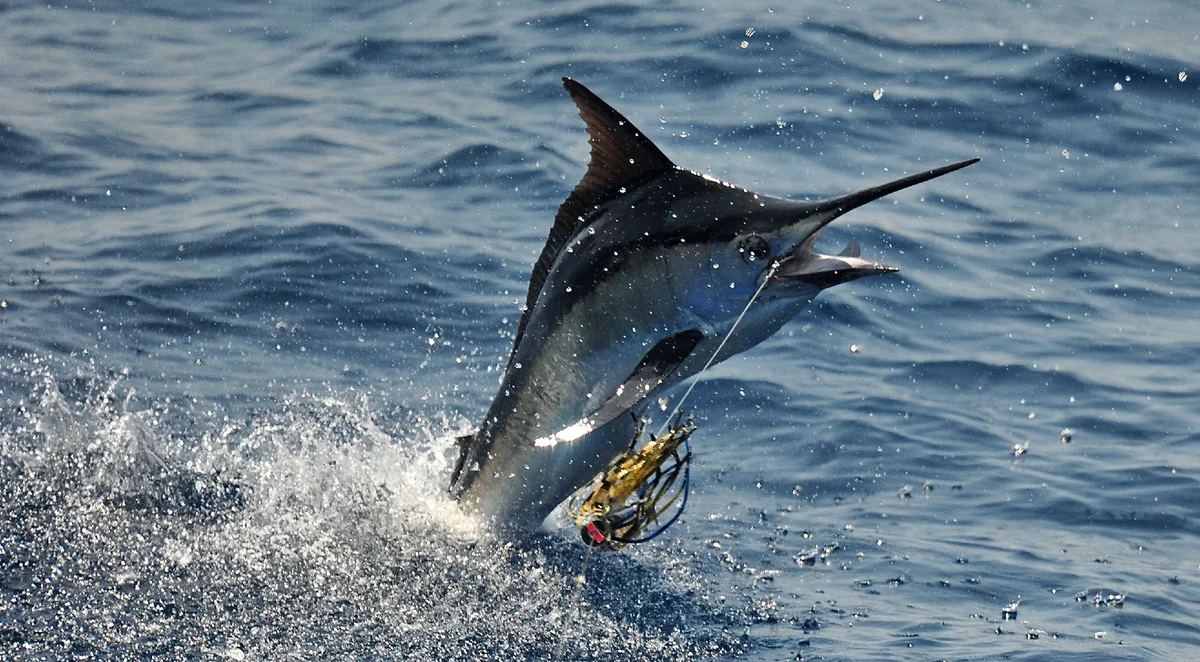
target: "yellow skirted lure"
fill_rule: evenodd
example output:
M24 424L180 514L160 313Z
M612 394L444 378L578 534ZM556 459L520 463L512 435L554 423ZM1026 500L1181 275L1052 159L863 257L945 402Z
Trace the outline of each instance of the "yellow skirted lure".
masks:
M659 535L678 519L686 506L689 484L691 453L688 437L697 428L690 417L685 421L681 414L664 434L654 437L640 450L634 451L647 422L642 420L628 449L590 482L572 495L567 502L567 512L580 529L584 542L590 546L618 550L628 544L645 542ZM661 516L678 503L678 508L670 519L647 535L647 529L659 523Z

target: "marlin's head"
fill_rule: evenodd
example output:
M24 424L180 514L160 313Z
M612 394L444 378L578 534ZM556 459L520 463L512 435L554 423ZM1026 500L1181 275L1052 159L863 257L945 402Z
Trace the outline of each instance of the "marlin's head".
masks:
M708 303L697 300L698 291L684 298L696 302L703 318L725 317L736 308L736 301L744 302L761 288L763 300L788 299L808 301L821 290L842 283L873 275L896 272L899 268L861 258L859 244L853 238L838 255L826 255L814 251L816 241L825 227L845 213L889 194L971 165L980 159L973 158L819 202L800 202L766 196L738 189L703 176L705 192L686 201L688 217L704 219L700 226L693 225L679 236L680 243L705 244L709 259L696 261L692 254L692 269L708 271L704 296ZM676 263L672 271L684 280L688 266Z

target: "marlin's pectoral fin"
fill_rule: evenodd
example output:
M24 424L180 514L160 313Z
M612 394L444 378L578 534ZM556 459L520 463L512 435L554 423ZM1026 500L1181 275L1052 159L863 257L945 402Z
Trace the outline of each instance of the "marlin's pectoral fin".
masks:
M662 383L690 354L704 336L698 329L689 329L663 339L648 351L632 374L618 388L616 394L603 404L589 419L595 420L598 427L618 417L642 400L645 396Z
M651 348L628 378L616 389L615 393L596 410L576 423L552 435L536 439L535 445L544 447L575 440L608 423L627 412L638 404L654 389L663 383L691 353L704 336L698 329L689 329L664 338Z

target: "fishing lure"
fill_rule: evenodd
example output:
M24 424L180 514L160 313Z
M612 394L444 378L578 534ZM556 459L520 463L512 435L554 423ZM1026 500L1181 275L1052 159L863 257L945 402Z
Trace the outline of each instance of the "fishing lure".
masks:
M652 540L677 521L685 509L689 492L691 451L688 439L697 428L690 416L686 420L680 412L668 430L657 436L651 435L650 441L639 450L635 450L646 425L645 418L638 422L637 429L628 449L590 482L575 492L567 501L567 513L580 528L581 536L587 545L615 551L629 544L636 544ZM664 524L659 522L674 506L676 511ZM647 534L646 530L656 526L653 531Z

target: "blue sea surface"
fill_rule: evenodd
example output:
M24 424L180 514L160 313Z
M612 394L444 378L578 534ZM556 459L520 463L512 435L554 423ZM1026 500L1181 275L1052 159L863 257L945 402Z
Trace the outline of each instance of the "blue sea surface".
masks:
M0 2L0 658L5 660L420 659L1186 660L1200 656L1200 24L1192 2L974 3L947 1L818 3L376 2ZM538 535L506 540L460 513L446 494L456 435L473 430L496 392L534 263L558 206L582 175L589 154L584 128L559 79L577 78L644 130L678 164L763 193L797 199L829 197L972 156L983 162L851 212L823 234L821 246L836 251L853 235L867 257L901 267L901 273L834 287L768 342L705 373L687 405L697 416L691 502L682 520L658 540L617 553L588 553L560 513Z

